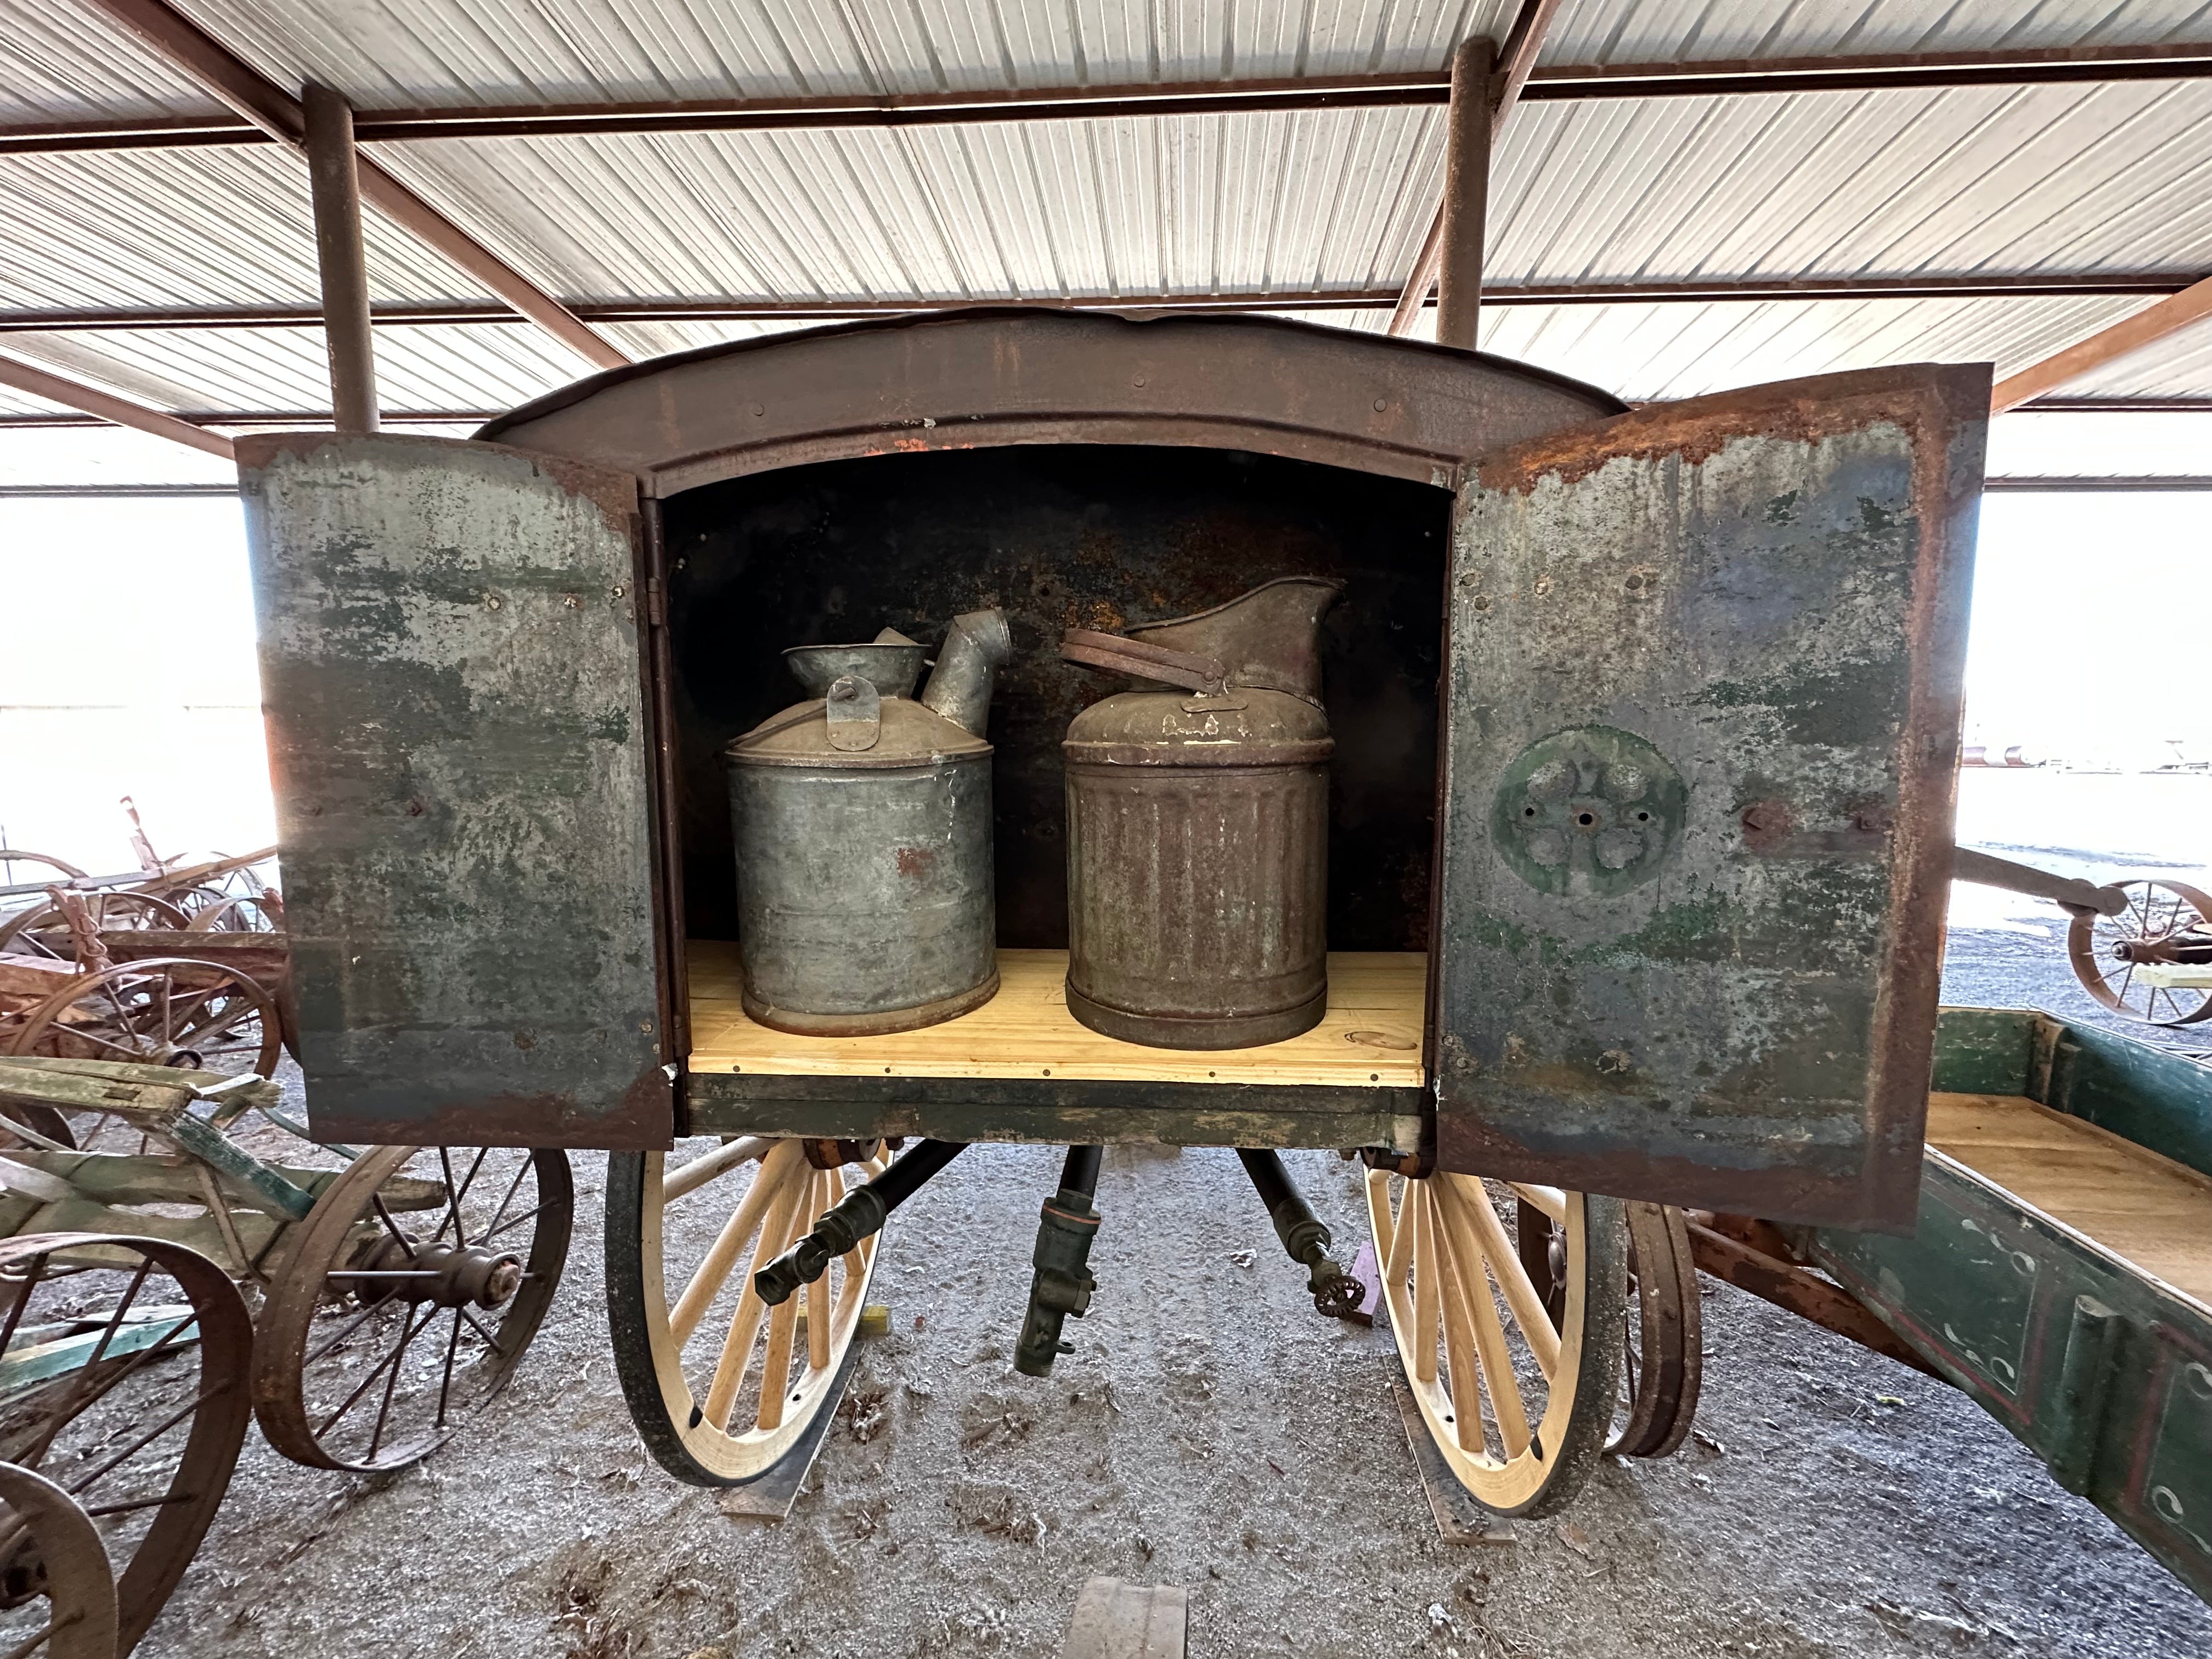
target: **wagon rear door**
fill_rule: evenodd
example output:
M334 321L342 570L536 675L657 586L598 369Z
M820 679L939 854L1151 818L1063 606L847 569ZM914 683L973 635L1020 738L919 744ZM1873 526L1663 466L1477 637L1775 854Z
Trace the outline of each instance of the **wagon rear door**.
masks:
M629 1147L667 1145L672 1123L664 930L653 862L654 736L641 647L646 582L635 478L477 441L312 434L246 439L238 447L259 618L261 668L310 1121L321 1137L351 1141Z
M1486 457L1471 469L1455 514L1431 1057L1443 1167L1790 1220L1909 1230L1913 1219L1942 953L1968 586L1990 380L1986 367L1917 367L1826 376L1649 408Z

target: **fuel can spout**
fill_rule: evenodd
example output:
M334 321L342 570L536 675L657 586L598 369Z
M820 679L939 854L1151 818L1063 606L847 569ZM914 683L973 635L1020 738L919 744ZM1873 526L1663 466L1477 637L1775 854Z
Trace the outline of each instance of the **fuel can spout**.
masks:
M952 621L933 671L920 699L923 705L979 738L985 734L996 670L1012 653L1011 629L1002 611L992 609L958 615Z

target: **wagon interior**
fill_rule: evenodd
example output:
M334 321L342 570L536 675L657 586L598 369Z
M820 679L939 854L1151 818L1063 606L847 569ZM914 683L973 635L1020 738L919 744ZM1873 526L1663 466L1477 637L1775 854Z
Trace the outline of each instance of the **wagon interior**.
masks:
M1417 1082L1435 813L1438 676L1451 495L1437 487L1237 449L1085 444L1024 446L874 457L782 468L684 491L663 505L679 836L696 1073L881 1068L1036 1078L1104 1045L1119 1075L1345 1083ZM1061 739L1079 709L1130 682L1062 662L1058 641L1069 626L1111 630L1201 610L1286 574L1337 577L1346 590L1324 624L1325 697L1337 748L1331 765L1328 933L1334 976L1360 1005L1293 1043L1194 1056L1113 1042L1077 1024L1057 996L1068 940ZM744 1020L736 1004L737 884L723 749L732 738L803 696L780 654L787 646L866 641L887 625L933 644L954 615L987 606L1007 614L1016 651L999 673L991 713L997 927L1006 988L995 1001L946 1026L890 1037L830 1039L773 1032Z

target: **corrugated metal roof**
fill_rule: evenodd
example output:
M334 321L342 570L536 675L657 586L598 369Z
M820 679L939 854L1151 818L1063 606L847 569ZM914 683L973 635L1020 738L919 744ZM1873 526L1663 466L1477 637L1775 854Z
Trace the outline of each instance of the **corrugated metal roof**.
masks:
M566 299L966 300L1388 287L1408 269L1441 186L1443 116L1433 107L836 131L436 141L379 146L378 159L528 276ZM1503 282L2007 273L2212 268L2212 83L2193 82L1532 104L1516 112L1493 173L1490 270ZM917 0L897 9L771 0L177 1L183 10L283 84L313 75L366 106L1174 81L1441 66L1464 26L1502 33L1515 0L1313 0L1300 8L1259 0ZM315 276L303 169L272 148L0 157L0 307L313 304ZM2149 301L2078 298L1498 307L1484 343L1643 398L1902 357L1990 357L2014 369ZM1566 0L1547 45L1546 61L1590 63L2166 41L2212 34L2203 0L1890 0L1843 7L1748 0ZM9 347L169 407L285 406L323 401L321 343L313 330L9 335ZM0 12L0 51L25 66L0 93L0 121L209 110L209 100L73 0ZM583 366L532 329L479 326L380 330L385 397L410 406L498 404L565 380ZM371 288L386 301L482 298L471 281L370 214ZM2186 342L2092 375L2072 391L2212 396L2212 349ZM648 353L754 331L750 325L611 327L626 349ZM1382 314L1335 313L1321 321L1379 327Z

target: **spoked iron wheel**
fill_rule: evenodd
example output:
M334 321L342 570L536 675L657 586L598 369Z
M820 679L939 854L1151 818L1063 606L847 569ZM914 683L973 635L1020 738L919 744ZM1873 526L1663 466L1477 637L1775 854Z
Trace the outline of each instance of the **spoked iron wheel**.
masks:
M309 1466L363 1472L395 1469L417 1462L459 1430L507 1382L541 1324L564 1267L573 1219L573 1186L565 1153L546 1150L382 1147L366 1152L325 1191L289 1246L264 1312L253 1365L253 1403L264 1435L281 1453Z
M0 1641L9 1642L9 1659L117 1659L119 1607L111 1566L96 1524L65 1491L28 1469L0 1462Z
M188 924L185 911L166 899L152 894L125 890L73 895L72 901L82 904L86 920L96 929L181 929ZM58 904L42 902L0 920L0 949L59 960L75 960L75 943L67 916Z
M2070 925L2068 944L2070 962L2079 981L2096 1002L2124 1016L2144 1023L2179 1027L2212 1018L2212 988L2157 984L2155 970L2147 978L2142 970L2171 965L2212 966L2212 896L2191 885L2161 880L2138 880L2117 884L2129 897L2129 906L2115 916L2077 915Z
M275 999L249 975L219 963L185 958L157 957L114 965L76 978L8 1028L8 1053L179 1066L205 1071L272 1076L282 1050L281 1021Z
M1684 1214L1672 1206L1631 1200L1623 1206L1627 1235L1628 1294L1622 1326L1621 1389L1608 1454L1656 1459L1674 1454L1691 1432L1702 1382L1702 1310L1697 1273ZM1563 1231L1541 1208L1521 1200L1518 1240L1522 1257L1557 1323L1565 1297Z
M0 1462L44 1477L89 1520L103 1573L112 1572L115 1636L105 1650L81 1646L63 1602L87 1605L76 1552L83 1544L44 1494L28 1487L14 1493L0 1478L0 1496L23 1528L0 1534L0 1642L8 1654L127 1653L155 1620L191 1560L228 1486L249 1416L246 1376L253 1333L245 1304L227 1274L182 1244L107 1234L27 1235L0 1243L0 1293L7 1307L0 1345ZM46 1620L55 1621L44 1646L27 1645ZM50 1542L71 1553L68 1559L46 1553Z
M675 1152L611 1156L607 1193L607 1295L618 1371L641 1436L663 1468L699 1486L738 1486L768 1473L833 1403L834 1385L859 1324L881 1236L869 1237L802 1293L770 1310L753 1290L753 1276L806 1231L854 1183L881 1171L881 1143L871 1143L865 1161L840 1163L851 1144L749 1137L722 1143L706 1139L681 1143Z
M1521 1200L1511 1231L1481 1179L1441 1171L1415 1181L1378 1169L1368 1176L1369 1211L1385 1300L1407 1382L1434 1443L1455 1476L1478 1502L1503 1516L1546 1515L1570 1502L1595 1467L1610 1433L1620 1373L1620 1330L1625 1310L1625 1221L1619 1200L1521 1185L1509 1190ZM1517 1233L1531 1210L1559 1231L1562 1295L1558 1323L1545 1305L1545 1289L1526 1268Z

